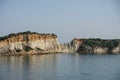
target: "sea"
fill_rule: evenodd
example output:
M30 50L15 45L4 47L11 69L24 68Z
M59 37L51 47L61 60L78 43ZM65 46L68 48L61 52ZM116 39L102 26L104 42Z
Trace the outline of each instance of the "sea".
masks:
M31 55L13 56L0 56L0 80L120 80L120 55L105 54L103 55L84 54L75 53L58 53L54 54L36 55Z

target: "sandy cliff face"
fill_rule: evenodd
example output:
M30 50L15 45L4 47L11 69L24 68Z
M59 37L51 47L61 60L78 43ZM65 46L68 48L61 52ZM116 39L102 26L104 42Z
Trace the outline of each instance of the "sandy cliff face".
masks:
M57 36L53 34L45 34L29 33L25 33L23 34L18 34L11 37L6 38L5 40L1 40L0 43L0 53L4 53L2 54L9 53L22 53L26 52L28 53L35 52L33 53L46 52L58 52L59 50L59 44L57 38Z

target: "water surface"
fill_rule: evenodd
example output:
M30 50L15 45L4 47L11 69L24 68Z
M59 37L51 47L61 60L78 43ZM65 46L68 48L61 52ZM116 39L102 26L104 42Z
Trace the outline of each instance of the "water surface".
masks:
M40 55L36 55L18 56L0 56L0 80L120 80L120 55L83 55L76 53L69 54L67 53L63 54L54 54Z

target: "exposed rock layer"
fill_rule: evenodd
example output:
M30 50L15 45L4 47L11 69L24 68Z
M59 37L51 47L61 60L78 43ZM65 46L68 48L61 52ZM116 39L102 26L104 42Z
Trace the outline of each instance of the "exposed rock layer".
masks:
M55 34L40 34L35 32L31 32L27 31L29 32L24 32L15 34L11 34L7 36L3 37L0 38L0 54L5 54L3 55L10 54L39 54L44 53L42 54L48 53L65 52L72 52L89 53L99 54L110 53L120 53L120 40L116 39L112 40L94 39L78 39L74 38L70 43L59 44L59 40L58 42L57 37Z
M120 52L120 40L118 39L110 39L112 40L108 39L104 40L106 39L74 39L70 42L72 43L66 44L71 46L68 47L68 53L70 51L70 52L74 52L87 53L102 54L109 53L110 54L114 53L115 54L119 54ZM68 46L64 45L65 46L67 47ZM71 47L72 49L70 49ZM69 50L73 50L71 51Z
M25 54L23 53L27 54L40 53L56 52L59 52L59 44L57 38L57 36L53 34L42 34L27 32L23 32L25 33L11 34L6 37L2 38L1 37L0 44L0 53L4 54L8 54L9 52L9 54L20 53Z

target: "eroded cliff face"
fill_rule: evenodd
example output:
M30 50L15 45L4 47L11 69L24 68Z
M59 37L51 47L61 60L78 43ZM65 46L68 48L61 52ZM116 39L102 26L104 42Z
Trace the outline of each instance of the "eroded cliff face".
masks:
M105 53L112 54L119 54L120 52L120 40L118 39L110 39L112 40L108 39L83 39L83 44L79 47L78 52L92 53L95 54L107 54Z
M110 53L115 54L119 54L120 52L120 40L109 40L95 39L78 39L74 38L70 43L65 43L60 45L61 47L61 51L64 52L78 52L84 54L82 53L86 54L84 53L88 53L91 54L89 53L94 54L106 54L107 53L112 54Z
M75 38L69 43L60 44L61 52L77 52L79 48L83 43L83 41L79 39Z
M119 54L120 52L120 42L119 45L116 47L112 49L112 52L116 54L116 53Z
M97 54L104 54L108 52L108 48L103 47L105 48L99 47L95 47L93 50L94 53Z
M0 53L4 54L8 54L9 52L9 54L20 53L26 54L41 53L45 53L54 52L58 52L59 50L59 43L57 39L57 36L53 34L45 34L29 33L25 33L23 34L17 34L7 38L3 40L0 40Z
M59 40L58 42L57 37L55 34L41 34L34 32L21 32L23 33L11 34L9 35L4 37L0 37L0 54L4 54L2 55L9 54L40 54L51 53L62 52L66 52L70 53L71 52L88 53L91 54L89 53L99 54L112 53L116 54L120 53L120 40L112 40L96 39L80 39L74 38L71 42L67 43L59 44Z

